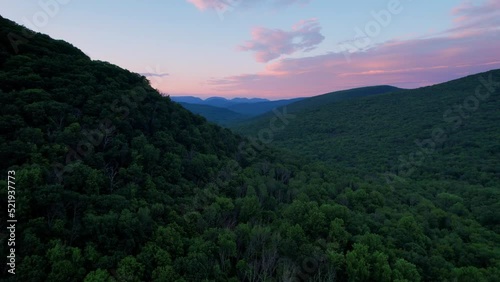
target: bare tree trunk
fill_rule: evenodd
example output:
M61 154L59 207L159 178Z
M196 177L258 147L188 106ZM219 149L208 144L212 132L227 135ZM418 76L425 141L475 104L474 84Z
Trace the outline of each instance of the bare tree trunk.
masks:
M115 164L108 163L105 168L109 181L109 188L110 192L112 192L114 187L114 182L115 178L118 173L118 166Z

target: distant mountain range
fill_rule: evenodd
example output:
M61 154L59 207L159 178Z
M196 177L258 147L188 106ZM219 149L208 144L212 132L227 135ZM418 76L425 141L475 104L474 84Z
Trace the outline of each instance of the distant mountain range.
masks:
M204 99L198 97L190 96L170 96L171 100L180 103L200 104L218 107L227 107L231 105L245 103L269 102L271 100L260 98L238 98L228 99L221 97L211 97Z
M272 109L284 106L305 99L303 98L285 99L272 101L267 99L259 98L238 98L228 99L221 97L212 97L205 99L192 96L170 96L171 100L180 104L185 108L192 112L200 115L212 122L225 126L231 125L271 111Z
M288 111L295 112L303 109L307 109L311 110L331 103L385 93L399 91L403 89L386 85L380 85L332 92L312 97L287 99L271 101L271 100L259 98L238 98L228 99L221 97L212 97L205 99L192 96L171 96L170 99L180 104L185 108L194 113L203 116L209 121L228 127L238 127L245 126L247 121L253 123L254 118L267 118L265 117L272 114L272 110L289 105Z

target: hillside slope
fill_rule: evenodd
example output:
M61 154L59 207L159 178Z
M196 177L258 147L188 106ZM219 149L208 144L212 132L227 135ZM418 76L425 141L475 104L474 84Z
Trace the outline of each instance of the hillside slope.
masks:
M431 198L442 192L458 195L457 200L482 223L496 232L500 232L500 190L500 171L500 147L498 143L500 132L500 89L498 83L500 79L500 69L487 72L432 86L323 105L311 110L304 108L298 111L288 110L294 114L287 126L273 132L267 143L299 153L311 159L321 160L337 168L347 168L359 176L371 181L380 181L397 188L418 189L425 187ZM258 138L268 126L262 118L239 129L250 137Z
M396 87L383 85L381 86L375 86L358 88L333 92L307 98L299 98L291 103L280 105L285 108L287 113L297 113L303 111L313 111L320 108L337 102L354 99L391 92L396 92L402 89ZM231 125L230 127L243 134L251 133L253 129L257 127L262 128L274 114L270 112L268 113L263 112L261 115L245 121Z
M298 101L290 105L287 109L291 112L296 112L304 110L313 110L320 107L337 102L354 99L387 93L392 92L397 92L403 89L392 86L386 85L381 85L379 86L373 86L357 88L339 91L332 92L316 96L306 99Z
M411 90L405 90L379 95L332 103L313 103L312 98L287 106L287 112L296 116L285 129L274 133L273 138L274 144L304 153L309 156L329 162L356 169L378 171L389 170L398 165L398 155L407 155L419 150L418 144L429 146L426 141L442 131L442 140L434 140L437 153L429 155L430 164L435 164L434 172L447 177L460 178L460 173L451 169L456 165L465 163L472 170L465 172L472 179L481 180L480 174L487 173L486 179L498 181L499 175L494 168L500 165L499 148L495 141L500 133L500 112L496 109L500 107L499 89L490 85L491 93L485 88L480 89L484 99L477 98L475 92L477 87L482 87L482 81L498 81L500 70L474 75L437 85ZM239 127L241 133L255 136L261 128L266 127L266 119L262 117ZM457 156L465 157L467 161Z

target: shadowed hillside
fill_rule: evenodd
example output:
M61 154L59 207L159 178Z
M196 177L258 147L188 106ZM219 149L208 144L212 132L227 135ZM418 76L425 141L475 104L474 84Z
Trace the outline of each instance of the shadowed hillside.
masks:
M199 104L195 104L185 103L181 102L180 104L185 108L193 113L198 114L204 117L209 121L216 123L223 126L226 126L230 124L237 123L249 118L250 117L230 110L226 108L217 107L213 106Z
M298 98L299 100L282 106L285 108L287 113L294 113L302 111L312 111L330 104L346 100L354 99L391 92L395 92L401 90L400 88L389 86L374 86L370 87L365 87L333 92L307 98ZM252 118L247 121L231 125L231 128L235 128L237 132L247 133L252 130L253 127L260 127L264 126L268 119L272 117L273 113L262 113L263 115Z

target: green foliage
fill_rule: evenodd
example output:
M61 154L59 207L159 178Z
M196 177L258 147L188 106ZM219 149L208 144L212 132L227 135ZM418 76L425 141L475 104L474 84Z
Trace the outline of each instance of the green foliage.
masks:
M98 270L93 271L88 274L87 275L83 281L86 282L111 282L116 281L107 271L100 269L96 269Z
M144 266L138 262L135 258L131 256L127 256L121 260L118 264L117 273L117 278L119 281L136 282L141 281L144 273Z
M393 278L394 281L408 281L417 282L421 280L420 276L415 266L415 265L412 264L403 259L398 259L394 265Z
M368 259L368 247L364 245L356 243L353 247L353 250L348 252L346 256L347 272L350 281L369 281L370 271L370 267Z

